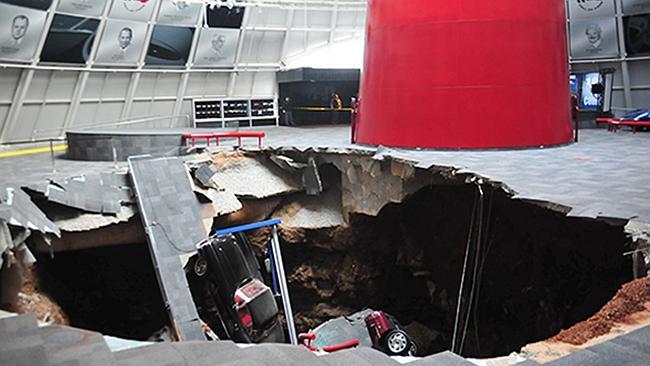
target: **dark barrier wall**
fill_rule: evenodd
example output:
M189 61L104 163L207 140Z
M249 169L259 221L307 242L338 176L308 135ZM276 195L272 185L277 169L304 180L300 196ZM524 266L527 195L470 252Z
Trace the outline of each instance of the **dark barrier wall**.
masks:
M369 0L365 63L362 77L358 142L373 145L432 148L496 148L546 146L568 143L572 140L565 10L564 0L527 1L517 0L411 0L407 1Z

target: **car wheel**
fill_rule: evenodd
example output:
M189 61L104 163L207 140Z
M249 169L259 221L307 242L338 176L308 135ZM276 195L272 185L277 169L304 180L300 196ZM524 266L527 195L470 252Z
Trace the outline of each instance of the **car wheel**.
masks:
M200 277L204 277L208 270L207 262L203 258L199 257L195 262L193 268L194 266L194 271L197 276Z
M413 342L412 341L408 351L407 355L412 357L416 357L417 355L417 345Z
M404 331L398 330L393 330L386 335L384 343L386 349L390 355L400 355L405 354L411 345L408 335Z

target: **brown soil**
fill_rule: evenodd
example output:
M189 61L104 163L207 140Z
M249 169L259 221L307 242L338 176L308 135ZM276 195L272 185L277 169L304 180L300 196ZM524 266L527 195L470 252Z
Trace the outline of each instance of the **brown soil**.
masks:
M221 169L223 169L240 164L244 160L248 158L244 153L238 152L231 153L221 152L217 152L212 155L212 160L215 165Z
M590 318L568 329L562 331L550 340L551 341L568 343L574 345L581 345L596 337L608 334L617 323L626 323L629 319L630 315L644 310L647 302L650 302L650 277L646 277L626 284L621 288L611 301L606 304L600 311Z
M69 321L67 316L58 304L47 295L40 290L38 278L34 270L28 270L26 280L18 296L18 301L14 310L20 314L32 314L36 316L39 321L49 324L69 325Z

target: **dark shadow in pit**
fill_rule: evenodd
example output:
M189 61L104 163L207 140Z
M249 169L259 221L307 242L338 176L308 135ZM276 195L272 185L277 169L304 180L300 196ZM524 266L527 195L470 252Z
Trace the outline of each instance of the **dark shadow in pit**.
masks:
M406 328L415 329L421 351L428 354L450 349L453 332L460 281L466 251L471 215L477 195L476 185L436 186L422 189L399 204L390 204L376 217L356 215L351 218L351 228L311 230L295 242L295 235L284 235L289 244L284 251L299 331L305 331L335 316L347 315L367 306L393 314ZM594 314L611 298L622 284L632 279L631 264L623 255L629 242L622 226L613 226L601 221L573 218L532 204L510 199L505 193L485 188L481 248L470 250L466 288L461 309L470 316L466 326L460 321L459 333L466 333L462 355L469 357L490 357L507 355L529 343L548 338ZM471 282L475 282L472 308L468 310ZM470 270L478 262L477 276Z
M39 255L36 267L41 288L60 305L69 318L71 326L96 331L108 335L143 341L169 323L146 243L142 243L55 253L53 259L48 255Z

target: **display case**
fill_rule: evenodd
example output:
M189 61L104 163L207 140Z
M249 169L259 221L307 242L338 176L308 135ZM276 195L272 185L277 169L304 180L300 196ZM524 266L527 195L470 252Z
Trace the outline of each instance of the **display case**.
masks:
M193 111L195 121L204 121L218 119L222 119L222 105L221 101L196 101L194 105L194 113Z
M270 117L274 116L275 112L275 104L273 100L263 99L265 100L251 100L251 106L250 108L252 117L261 117L263 116Z
M194 122L195 127L200 128L220 128L243 127L267 126L278 125L279 119L278 106L277 102L274 98L249 100L247 99L225 99L213 98L211 99L194 99L192 103Z
M223 101L223 115L225 119L231 118L235 118L248 117L249 115L249 101L245 100L230 100L226 101Z

